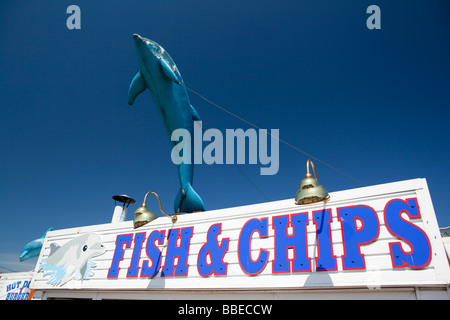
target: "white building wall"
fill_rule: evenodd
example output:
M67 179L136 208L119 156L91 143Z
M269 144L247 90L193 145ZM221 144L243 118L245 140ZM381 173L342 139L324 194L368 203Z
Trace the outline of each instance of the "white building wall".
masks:
M298 207L292 199L192 214L181 215L174 226L169 218L162 217L136 230L132 228L132 221L52 231L48 232L37 266L49 258L51 244L63 245L83 234L92 233L98 234L107 252L91 259L97 266L91 270L95 273L86 279L73 279L61 285L48 284L50 276L40 270L34 274L32 288L36 290L34 298L83 297L107 299L111 298L138 299L230 299L331 299L357 298L362 299L394 298L399 299L425 299L431 297L449 299L448 286L450 279L449 266L425 178L330 193L332 199L327 203L321 203ZM165 230L166 236L170 229L194 227L190 243L188 260L189 268L188 275L183 277L162 277L160 272L153 278L139 277L127 278L127 269L130 265L134 246L124 247L124 255L119 264L120 270L117 278L108 278L108 271L112 264L118 235L129 234L145 233L147 238L153 230ZM425 266L417 269L409 268L393 268L390 251L390 244L400 242L405 251L411 250L408 243L395 237L386 226L383 215L386 204L393 199L405 199L417 198L421 215L419 219L403 218L426 233L432 249L431 261ZM275 274L272 269L272 262L275 256L275 245L272 217L308 212L309 221L307 229L308 256L311 260L311 272ZM375 241L360 246L360 252L365 256L365 270L344 270L342 260L345 250L342 238L342 226L337 214L337 209L357 205L369 206L376 211L379 223L379 235ZM251 240L252 259L256 259L261 249L269 252L268 262L263 271L253 276L245 274L238 258L238 247L241 230L250 219L266 219L269 223L267 237L260 237L255 233ZM218 243L229 238L229 247L223 259L227 264L227 274L220 276L215 275L203 276L199 274L197 266L199 250L205 244L210 226L221 223L222 232L217 236ZM315 263L318 256L317 239L317 227L312 221L312 212L329 208L332 214L331 231L333 253L336 257L337 270L317 272ZM147 259L145 241L140 252L139 266ZM167 240L157 247L162 251L162 266L167 252ZM293 250L288 250L288 258L293 259Z

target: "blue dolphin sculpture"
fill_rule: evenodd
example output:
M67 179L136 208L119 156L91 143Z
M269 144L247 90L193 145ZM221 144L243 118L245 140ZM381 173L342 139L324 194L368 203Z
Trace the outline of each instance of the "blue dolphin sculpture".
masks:
M21 262L28 259L39 256L45 237L48 231L54 230L52 229L54 228L49 228L44 234L41 238L37 239L34 240L25 245L25 247L23 248L19 257L19 259Z
M172 59L165 49L155 42L140 36L134 33L133 38L136 47L140 71L136 75L130 84L128 96L128 104L132 105L138 95L147 89L149 89L170 139L173 131L180 128L188 130L193 138L193 131L194 121L201 121L198 113L190 103L187 91L180 73L177 67ZM200 197L192 187L193 177L193 162L191 158L190 164L183 162L177 166L179 178L181 186L174 203L174 211L189 213L206 210L204 204ZM193 144L191 144L191 155L194 155L193 148ZM175 147L175 142L171 142Z

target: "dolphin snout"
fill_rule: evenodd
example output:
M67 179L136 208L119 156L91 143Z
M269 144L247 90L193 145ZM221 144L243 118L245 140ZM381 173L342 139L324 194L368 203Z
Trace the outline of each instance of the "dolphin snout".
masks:
M136 45L140 43L143 43L144 41L144 39L139 35L135 33L132 37L134 42L135 42Z
M142 37L138 34L134 33L132 37L135 44L136 45L148 44L148 43L147 39L146 39Z

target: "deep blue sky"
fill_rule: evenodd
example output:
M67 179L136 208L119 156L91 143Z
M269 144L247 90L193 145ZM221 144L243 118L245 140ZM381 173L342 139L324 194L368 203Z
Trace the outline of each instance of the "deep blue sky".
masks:
M138 33L161 44L173 57L187 85L216 103L263 128L280 130L281 138L369 185L416 178L427 178L440 227L450 225L448 207L450 150L449 146L450 56L450 6L448 1L384 1L380 0L310 1L107 1L23 1L1 0L0 5L0 205L0 271L33 269L36 259L18 263L19 252L27 242L41 236L49 226L57 229L110 222L114 205L112 195L126 193L138 201L130 208L129 219L147 191L155 190L161 195L164 208L170 213L179 185L175 166L170 161L171 146L148 91L138 97L134 106L127 106L127 93L130 81L138 70L137 58L131 34ZM267 201L233 165L202 165L195 168L194 187L204 200L208 210ZM281 143L279 173L273 176L259 176L260 165L240 165L241 169L271 201L294 197L299 182L304 176L307 157ZM232 129L250 127L191 94L190 98L207 128ZM329 192L359 187L358 183L316 162L319 179ZM68 30L66 9L71 3L81 7L81 30ZM381 30L368 30L366 9L371 3L381 7ZM149 203L157 211L156 200Z

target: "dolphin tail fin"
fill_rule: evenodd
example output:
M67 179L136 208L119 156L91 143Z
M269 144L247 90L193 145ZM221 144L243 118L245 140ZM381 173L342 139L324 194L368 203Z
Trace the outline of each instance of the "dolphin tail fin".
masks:
M175 199L174 206L174 211L179 212L190 213L200 211L205 211L205 207L203 202L200 196L196 192L190 184L188 184L185 189L181 187Z
M135 76L132 81L129 88L128 97L128 104L131 105L133 104L137 96L141 93L147 89L147 87L142 76L140 70Z

